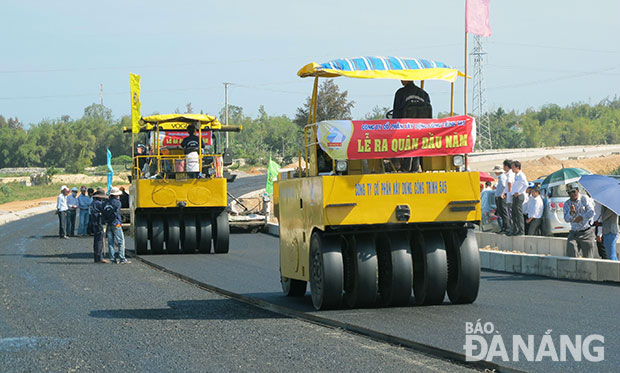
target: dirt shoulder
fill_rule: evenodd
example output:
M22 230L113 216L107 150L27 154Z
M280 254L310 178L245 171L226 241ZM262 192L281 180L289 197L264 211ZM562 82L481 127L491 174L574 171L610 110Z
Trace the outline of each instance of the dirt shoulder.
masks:
M538 177L547 175L562 168L572 168L572 167L585 169L595 174L606 174L620 167L620 155L612 155L603 157L576 159L561 160L549 155L533 161L528 161L522 162L522 168L528 177L528 180L533 180Z
M0 204L0 213L8 213L25 210L47 204L56 204L56 196L53 197L48 197L31 200L25 201L17 201L9 202L4 204Z

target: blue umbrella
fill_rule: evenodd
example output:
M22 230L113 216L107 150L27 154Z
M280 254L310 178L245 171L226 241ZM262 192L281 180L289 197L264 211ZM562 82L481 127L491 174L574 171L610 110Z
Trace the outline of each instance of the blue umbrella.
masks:
M620 186L619 181L611 177L600 175L583 175L579 180L579 182L587 191L594 200L610 209L617 214L620 215Z

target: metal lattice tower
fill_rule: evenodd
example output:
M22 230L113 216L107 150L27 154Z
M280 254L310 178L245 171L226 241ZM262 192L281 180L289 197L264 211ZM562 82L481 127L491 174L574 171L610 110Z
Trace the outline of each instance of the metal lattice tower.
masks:
M491 131L486 99L486 86L484 78L484 58L486 54L482 46L482 37L478 35L474 35L474 48L470 55L473 59L473 113L476 118L477 128L476 145L479 150L485 150L492 149Z

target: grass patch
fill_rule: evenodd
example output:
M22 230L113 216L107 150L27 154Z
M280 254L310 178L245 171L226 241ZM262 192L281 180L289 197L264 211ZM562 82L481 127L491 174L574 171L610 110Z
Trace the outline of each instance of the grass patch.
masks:
M60 188L63 184L59 183L55 183L47 185L27 186L16 182L14 183L6 183L0 185L0 204L16 201L24 201L48 197L57 196L60 192ZM106 185L101 183L93 183L85 185L88 187L106 187ZM118 185L123 183L116 183L113 185Z
M24 177L29 176L33 173L21 172L23 173L0 173L0 178L17 177Z

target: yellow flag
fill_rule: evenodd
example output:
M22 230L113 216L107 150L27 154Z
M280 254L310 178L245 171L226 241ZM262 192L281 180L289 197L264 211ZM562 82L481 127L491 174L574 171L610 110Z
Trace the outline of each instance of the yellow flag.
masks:
M140 127L139 123L141 116L140 109L141 111L140 92L140 75L130 74L130 80L131 102L131 109L132 131L133 133L137 133L140 131Z

